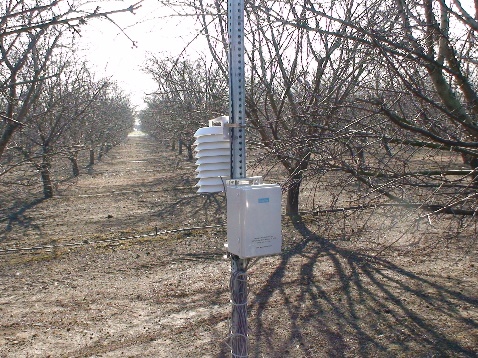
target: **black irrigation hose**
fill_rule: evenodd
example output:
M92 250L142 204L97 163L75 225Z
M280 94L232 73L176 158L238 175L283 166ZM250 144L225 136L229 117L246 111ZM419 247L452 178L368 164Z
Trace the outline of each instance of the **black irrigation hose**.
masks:
M129 236L117 238L113 238L97 240L91 240L85 239L81 242L61 243L53 245L47 245L27 247L17 248L0 248L0 255L11 254L23 252L45 251L48 252L55 248L77 247L80 246L92 245L104 243L111 244L118 244L123 241L144 238L167 234L197 230L204 230L224 227L225 224L220 224L216 225L211 225L176 229L164 230L159 231L156 227L155 232L147 234Z

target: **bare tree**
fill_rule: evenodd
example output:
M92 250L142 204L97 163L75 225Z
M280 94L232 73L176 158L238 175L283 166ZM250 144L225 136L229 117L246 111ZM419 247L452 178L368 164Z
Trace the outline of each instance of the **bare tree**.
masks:
M103 80L95 83L95 87L99 90L98 95L93 102L84 123L84 130L83 135L84 145L90 148L90 165L93 165L92 160L95 150L98 150L98 157L99 159L111 149L120 144L133 129L135 113L128 97L115 83L108 80Z
M374 167L367 171L358 170L341 162L341 167L359 181L393 201L411 206L418 201L422 208L436 212L474 214L476 209L476 193L466 188L466 177L471 178L471 184L476 185L478 161L478 109L476 40L477 32L478 5L475 0L474 8L457 0L450 1L416 0L398 1L379 3L364 1L356 5L355 15L350 18L340 17L339 2L335 4L335 11L328 12L312 1L304 2L303 9L308 19L316 19L316 24L294 21L295 26L310 32L333 36L356 43L368 51L373 66L361 80L360 89L354 96L354 116L349 116L350 125L340 131L343 135L347 133L362 136L369 145L365 149L374 159ZM344 26L349 30L343 33L323 26L325 20ZM411 165L420 153L426 156L424 168L417 170ZM462 170L459 160L470 166L471 170ZM280 13L275 13L275 19L285 21ZM438 189L445 188L454 188L451 193ZM380 150L380 143L389 144ZM406 188L406 196L399 192ZM422 188L427 187L434 192L427 191Z
M330 127L341 108L356 88L367 64L368 58L356 56L360 44L355 44L345 39L325 34L316 34L294 25L296 21L308 23L302 7L293 3L275 2L268 2L266 8L264 2L248 2L246 6L246 56L248 60L246 72L247 89L246 94L246 108L248 123L251 130L257 131L261 145L274 155L288 172L289 177L284 186L287 193L286 212L290 215L297 215L299 211L299 198L301 184L310 164L311 157L315 147L314 140L324 135L324 128ZM205 32L213 58L218 64L226 76L225 53L218 52L225 49L226 37L224 20L218 14L226 12L217 4L208 7L203 1L199 1L200 20ZM325 21L324 25L340 33L347 33L347 27L342 24L336 24L331 21ZM352 17L352 4L344 9L346 20ZM274 8L280 16L272 16Z
M42 82L45 78L51 56L57 47L61 37L72 36L79 33L81 26L85 25L90 18L104 18L114 21L109 17L116 13L129 11L134 12L140 5L141 1L128 7L104 12L98 7L90 10L88 2L83 3L74 1L67 4L60 1L6 0L2 6L0 17L0 51L1 55L0 68L0 102L4 109L1 113L0 130L0 158L2 157L15 132L27 124L25 119L42 86ZM30 67L34 60L35 67Z
M399 0L388 2L370 0L321 2L307 0L301 3L264 1L246 3L247 109L248 124L260 144L273 154L289 173L289 179L285 186L287 193L287 212L294 215L299 211L299 193L305 174L312 180L319 180L323 173L340 173L345 183L356 182L359 188L367 187L368 192L355 196L356 206L380 204L390 200L399 205L419 208L438 213L475 213L475 195L469 184L476 184L477 139L476 44L478 5L454 0ZM227 78L227 56L226 9L223 3L198 0L192 6L209 46L210 53L223 75Z
M107 80L95 81L85 63L76 63L73 54L67 49L64 53L53 55L45 74L45 78L38 84L33 105L26 115L25 120L28 124L18 133L11 149L22 155L16 160L33 166L40 175L43 186L43 192L45 199L54 196L53 188L52 167L56 158L66 157L71 162L74 176L79 176L79 168L77 158L79 151L86 148L86 143L94 143L98 147L112 146L124 138L133 125L133 112L127 99L112 82ZM34 69L37 52L34 52L32 69Z
M148 132L155 135L167 134L174 143L179 142L180 151L183 144L186 148L189 160L193 158L192 146L194 141L193 135L197 128L206 124L209 119L222 115L226 112L227 104L227 83L217 67L201 59L194 61L179 59L160 59L152 57L145 69L155 80L159 88L147 101L148 107L141 115L142 127Z

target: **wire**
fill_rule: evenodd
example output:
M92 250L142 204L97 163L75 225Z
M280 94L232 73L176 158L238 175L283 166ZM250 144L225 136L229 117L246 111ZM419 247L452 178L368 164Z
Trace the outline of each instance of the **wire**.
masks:
M223 175L222 177L221 175L220 177L224 190L225 193L226 191L226 185L224 179Z
M28 247L0 248L0 255L17 253L22 252L47 251L47 252L57 248L66 247L71 247L100 244L115 245L122 241L151 237L167 234L196 230L204 230L224 227L225 224L219 224L217 225L210 225L195 227L182 228L178 229L162 230L155 229L155 232L147 234L138 235L123 237L98 240L90 239L84 239L79 242L56 243L51 245L47 245Z

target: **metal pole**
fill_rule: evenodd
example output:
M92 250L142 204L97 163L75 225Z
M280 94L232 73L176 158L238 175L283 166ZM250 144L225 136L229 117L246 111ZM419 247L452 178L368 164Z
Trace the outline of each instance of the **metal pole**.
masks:
M229 64L229 91L230 105L229 122L231 134L231 179L246 178L245 120L244 45L244 0L228 0L227 10L228 14ZM248 260L231 254L231 273L230 284L232 309L230 335L231 356L235 358L248 357L247 293L247 279L246 272ZM226 215L238 215L238 213L228 213Z
M230 284L232 309L230 335L231 357L236 358L242 357L247 358L248 356L248 335L247 312L247 278L246 274L247 264L247 259L242 259L235 255L232 255L231 262L231 273Z
M228 26L229 48L229 79L230 109L231 145L231 157L232 161L231 172L231 179L246 178L246 159L245 136L245 101L244 68L244 4L243 0L228 0Z

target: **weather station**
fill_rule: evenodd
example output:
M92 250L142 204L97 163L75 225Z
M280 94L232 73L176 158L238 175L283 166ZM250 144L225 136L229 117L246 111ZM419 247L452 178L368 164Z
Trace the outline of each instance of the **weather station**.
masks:
M242 152L238 143L237 126L230 125L229 118L225 116L209 120L209 126L198 129L195 134L197 177L197 192L202 194L226 192L227 208L227 240L225 244L231 261L231 272L230 283L232 312L230 332L231 357L248 357L247 295L247 267L251 258L280 254L282 245L281 224L281 185L264 183L262 176L246 177L237 176L238 169L245 175L245 147ZM244 131L240 136L240 141L245 142ZM238 150L240 155L233 159Z
M281 224L281 189L279 185L264 183L261 176L246 177L246 128L244 48L244 0L228 0L228 29L229 51L228 55L229 69L229 116L218 117L209 121L209 126L196 130L195 137L197 165L198 193L209 193L226 192L227 208L227 241L226 246L231 262L230 288L232 309L230 331L230 348L232 358L248 357L247 293L247 268L251 258L280 254L282 245Z

